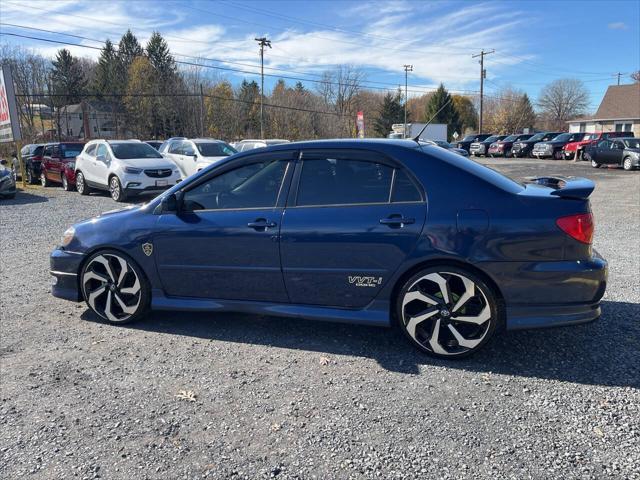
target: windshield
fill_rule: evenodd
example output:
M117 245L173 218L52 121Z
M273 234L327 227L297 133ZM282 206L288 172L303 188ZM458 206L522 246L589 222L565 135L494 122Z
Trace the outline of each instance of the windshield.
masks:
M229 156L237 153L237 150L225 143L219 142L197 142L196 145L201 155L207 157L212 157Z
M632 138L634 139L629 139L623 140L624 144L625 144L626 148L636 149L640 149L640 139L636 138Z
M502 141L507 142L511 142L515 141L518 137L517 135L511 135L507 137Z
M571 134L567 133L563 133L553 138L553 141L563 142L569 140L569 139L571 136Z
M59 149L60 147L61 157L64 158L73 158L79 155L83 149L84 145L80 144L60 144Z
M473 141L478 137L475 135L467 135L461 140L466 142Z
M541 140L544 138L545 134L546 133L539 133L534 135L528 140L533 141Z
M145 143L111 143L110 145L115 157L119 159L128 159L151 158L163 158L159 152L152 147Z
M488 142L493 142L499 140L499 137L497 136L491 136L484 140L484 142L490 143Z
M584 138L584 140L592 140L597 139L597 134L593 133L594 134L587 134Z

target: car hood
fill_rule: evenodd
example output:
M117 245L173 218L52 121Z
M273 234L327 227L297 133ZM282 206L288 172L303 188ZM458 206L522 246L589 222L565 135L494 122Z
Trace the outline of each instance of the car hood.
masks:
M162 158L141 158L137 159L118 159L123 165L128 166L139 168L166 168L173 169L175 168L175 164L169 160Z
M638 148L625 148L626 153L627 152L638 153L640 154L640 149Z

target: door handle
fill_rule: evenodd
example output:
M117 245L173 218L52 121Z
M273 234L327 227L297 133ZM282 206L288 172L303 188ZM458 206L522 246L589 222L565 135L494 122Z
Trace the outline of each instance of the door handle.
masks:
M272 222L262 218L258 218L260 219L256 219L254 222L250 222L246 225L250 228L253 228L257 230L261 230L259 229L265 230L268 228L272 228L277 226L276 222Z
M380 219L379 223L383 225L394 226L398 226L402 227L402 226L415 223L415 218L407 218L397 214L393 214L386 218Z

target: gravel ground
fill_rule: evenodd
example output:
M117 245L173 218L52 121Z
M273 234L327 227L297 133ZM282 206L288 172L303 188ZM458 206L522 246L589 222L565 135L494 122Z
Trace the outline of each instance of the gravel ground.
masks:
M417 352L392 330L230 314L154 313L149 320L126 327L107 326L86 310L85 306L56 299L49 295L48 256L67 225L116 206L106 195L83 197L54 188L28 188L13 200L0 202L0 308L1 322L0 475L4 478L103 478L107 479L276 478L640 478L640 173L591 168L585 163L521 160L482 160L514 177L555 173L584 175L598 182L592 201L597 223L595 246L610 262L610 281L600 321L577 327L503 334L477 355L458 362L436 361Z

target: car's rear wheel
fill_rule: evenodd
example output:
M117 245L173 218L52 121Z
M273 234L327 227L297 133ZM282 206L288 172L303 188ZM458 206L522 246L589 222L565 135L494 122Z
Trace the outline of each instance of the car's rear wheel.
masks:
M600 168L601 165L594 160L592 158L591 162L591 166L594 168Z
M114 174L109 181L109 189L112 199L117 202L122 202L126 201L127 196L122 187L119 178Z
M43 170L42 169L40 176L40 182L43 188L44 187L49 187L51 184L48 178L47 177L46 172Z
M553 159L555 160L559 160L563 159L563 155L561 150L557 150L553 152Z
M624 170L628 171L633 170L633 166L631 157L628 156L624 158L622 164Z
M91 191L90 187L86 184L86 181L82 172L77 172L76 177L76 189L79 194L84 195L89 195Z
M141 318L148 312L150 300L150 290L148 282L139 266L128 256L120 252L109 250L94 253L87 261L82 271L81 278L81 288L83 297L90 309L100 317L111 323L118 324L128 323Z
M495 293L477 276L460 268L449 266L438 266L424 269L411 277L401 289L397 298L396 312L400 328L415 346L426 353L437 357L452 358L467 356L477 351L486 344L495 331L501 317Z
M29 184L34 184L36 183L36 179L32 170L31 166L27 166L26 173L26 182Z

